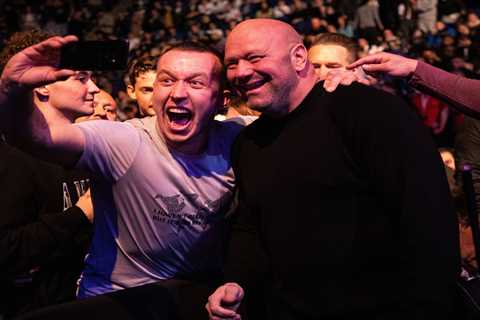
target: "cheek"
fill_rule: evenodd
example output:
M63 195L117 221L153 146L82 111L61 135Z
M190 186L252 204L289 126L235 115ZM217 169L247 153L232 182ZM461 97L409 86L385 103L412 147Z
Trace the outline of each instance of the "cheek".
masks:
M202 119L209 118L215 111L217 107L218 103L219 100L214 98L211 93L204 93L206 94L191 95L192 102L196 108L196 113L200 116L197 118Z
M227 80L231 82L232 81L233 81L235 73L233 73L235 72L231 70L227 70L226 74Z
M168 91L164 89L157 89L151 94L151 98L154 103L156 103L156 104L165 102L168 96ZM141 94L140 96L142 100L145 98L145 94Z
M139 97L143 102L147 102L148 103L153 97L153 93L142 93Z

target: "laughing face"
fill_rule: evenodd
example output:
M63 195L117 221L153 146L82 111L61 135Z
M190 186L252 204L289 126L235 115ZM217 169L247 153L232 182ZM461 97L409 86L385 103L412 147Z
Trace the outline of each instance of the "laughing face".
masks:
M259 20L255 21L249 20L236 27L230 34L227 40L225 50L225 64L227 68L227 77L229 81L247 102L248 106L258 111L273 114L281 113L290 106L290 94L297 81L297 75L292 63L290 52L290 42L284 34L270 27L270 21Z
M200 153L205 146L208 136L208 127L213 119L215 112L222 104L220 85L221 73L221 63L215 55L207 52L185 51L173 49L162 56L158 62L157 77L154 86L154 91L152 100L157 117L158 125L161 134L169 146L177 151L190 154Z

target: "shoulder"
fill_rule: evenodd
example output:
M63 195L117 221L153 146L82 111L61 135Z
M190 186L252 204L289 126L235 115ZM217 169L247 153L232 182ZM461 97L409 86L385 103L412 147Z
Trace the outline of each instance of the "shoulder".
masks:
M91 121L87 121L79 123L75 123L74 125L78 127L84 131L88 131L92 130L97 131L108 131L112 130L115 131L120 130L124 130L129 128L133 128L134 127L130 124L126 122L111 121L105 120L93 120Z
M224 121L220 121L214 120L212 124L213 131L212 129L210 136L211 142L213 139L214 143L213 144L221 148L225 152L231 155L235 147L235 143L241 133L245 129L245 125L239 123L228 119Z
M138 130L131 123L102 120L95 120L91 121L88 121L75 124L83 132L87 146L92 145L103 145L108 144L110 145L123 144L133 141L135 137L139 137Z
M405 100L397 96L379 89L361 84L355 83L349 86L341 86L331 93L325 95L325 102L331 113L335 115L341 115L364 118L362 117L369 117L373 119L377 118L393 117L411 115L412 113Z
M212 125L215 137L228 142L229 144L233 143L233 142L238 135L241 130L245 128L245 125L236 121L230 119L226 119L228 120L222 121L214 120Z

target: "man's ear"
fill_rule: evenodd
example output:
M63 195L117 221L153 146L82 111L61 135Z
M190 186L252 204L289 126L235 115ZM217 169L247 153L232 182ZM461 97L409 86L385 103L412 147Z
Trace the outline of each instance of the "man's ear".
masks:
M223 108L227 108L231 101L232 92L229 90L224 90L223 93Z
M127 88L127 93L131 99L136 100L136 98L134 86L130 85L128 85Z
M299 72L303 70L306 66L308 61L308 52L306 48L303 44L299 43L294 46L291 50L291 55L292 63L294 67L295 70Z
M47 86L43 86L41 87L35 88L34 91L35 95L37 96L39 100L44 101L48 100L49 96L49 90Z

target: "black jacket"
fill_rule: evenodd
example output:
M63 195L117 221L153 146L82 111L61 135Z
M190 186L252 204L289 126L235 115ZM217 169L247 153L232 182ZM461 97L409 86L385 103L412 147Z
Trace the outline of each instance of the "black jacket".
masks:
M0 262L0 296L4 297L0 302L0 314L10 316L19 312L73 299L75 295L76 282L83 266L83 260L90 239L91 225L81 210L73 205L78 201L78 196L88 188L88 178L84 175L67 171L61 167L38 160L4 143L0 142Z

